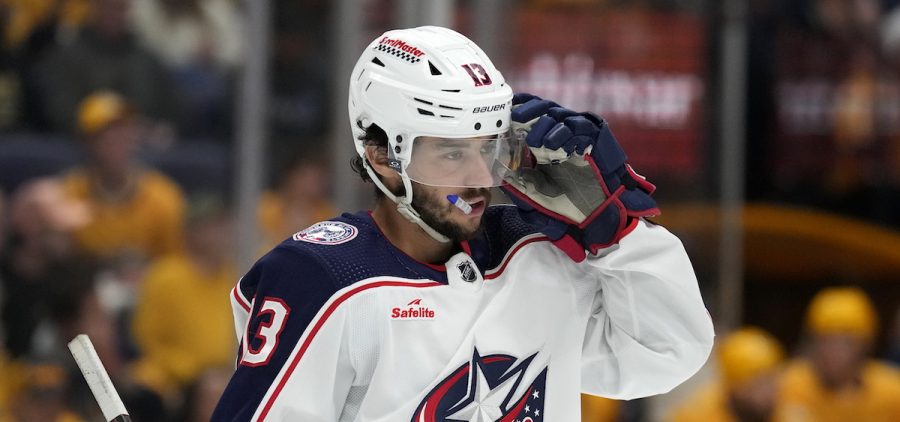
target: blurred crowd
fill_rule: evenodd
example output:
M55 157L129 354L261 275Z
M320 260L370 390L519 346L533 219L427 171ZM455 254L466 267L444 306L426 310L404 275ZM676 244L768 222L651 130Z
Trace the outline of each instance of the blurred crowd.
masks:
M800 340L794 350L786 350L782 343L764 329L754 326L745 326L728 333L719 333L710 363L709 380L692 389L679 401L654 419L672 422L832 422L858 420L862 421L885 422L900 420L900 361L897 354L900 349L900 312L894 321L886 321L886 332L889 337L887 358L878 358L875 346L882 326L872 301L864 290L851 286L835 286L825 288L816 293L806 308ZM584 395L582 403L585 422L628 421L650 420L641 402L621 402Z
M228 296L239 275L235 263L233 223L227 202L214 193L198 193L188 197L173 179L136 161L140 115L133 104L113 91L97 91L81 101L76 110L77 131L86 158L84 164L58 175L31 180L19 186L0 208L5 227L0 262L1 289L0 327L3 343L0 358L0 421L95 420L97 408L67 353L65 343L79 333L87 333L137 421L206 420L232 372L237 348ZM258 248L261 254L300 228L336 215L328 199L327 167L300 154L283 169L276 184L264 193L258 208L258 228L265 238Z
M874 358L873 347L879 327L875 309L866 293L857 287L829 287L816 294L807 308L802 341L792 355L787 355L778 340L760 328L745 327L719 338L715 353L718 364L718 374L712 382L701 388L672 414L671 422L706 421L846 421L850 420L891 421L900 419L900 369L896 368L897 363ZM898 338L894 332L893 342L895 348Z
M778 200L817 206L899 228L900 208L892 199L900 193L900 91L900 2L893 0L796 0L785 2L768 1L750 2L750 14L747 121L748 129L748 198L756 200Z
M229 0L4 0L0 5L0 14L6 23L3 27L3 53L0 57L0 94L6 107L0 121L0 128L21 128L72 133L79 102L90 93L102 89L113 89L125 96L161 131L179 129L180 133L192 136L213 136L227 133L234 75L241 59L242 43L242 18L237 2Z
M197 187L201 171L175 176L140 159L142 154L202 140L226 149L233 134L235 88L243 57L244 28L242 4L236 0L0 0L0 145L9 132L61 137L79 153L76 166L0 187L0 421L99 421L99 410L64 346L76 333L88 333L136 421L206 421L233 369L237 344L227 297L242 269L236 267L234 225L227 189ZM798 0L752 2L748 111L748 198L810 204L900 228L900 65L900 3L896 0ZM883 300L873 306L862 283L828 280L807 306L803 321L784 321L803 328L795 339L777 339L760 327L747 327L718 336L711 379L660 418L673 421L900 421L900 315ZM272 95L269 106L271 182L258 203L259 253L305 226L338 213L330 201L329 164L318 141L327 130L332 60L323 38L331 5L325 0L277 0L273 22ZM584 397L585 422L652 420L646 401L624 402ZM652 7L668 12L699 1L534 0L519 6L538 8ZM385 0L370 0L378 25L386 24Z
M127 98L142 114L148 142L158 149L182 140L198 139L227 144L232 137L236 83L244 56L245 28L243 5L237 0L0 0L0 132L23 131L74 136L77 105L90 93L100 90L114 90ZM272 91L270 118L276 139L321 133L327 120L323 104L328 104L327 79L331 58L326 45L314 41L327 30L328 2L321 0L279 0L274 3L278 12L273 18Z
M232 136L236 81L244 55L244 6L236 0L0 0L0 134L31 134L25 140L38 143L42 134L62 140L49 142L51 149L78 152L65 161L77 163L48 172L33 163L5 159L10 171L39 177L6 177L0 195L0 421L75 421L100 419L99 410L65 346L77 333L88 333L135 421L207 421L233 369L237 347L228 296L240 273L235 263L235 239L228 187L205 182L222 175L190 162L177 178L142 159L150 151L167 151L186 143L210 144L225 157ZM321 80L328 59L311 40L313 32L322 29L323 1L282 2L277 16L278 40L274 57L272 122L275 126L269 188L263 192L258 208L259 249L260 254L299 229L337 214L329 199L328 162L321 160L322 148L312 150L296 139L322 135L322 103L328 101ZM228 164L217 161L214 170Z
M227 146L231 139L236 81L244 55L244 7L238 0L0 0L0 132L58 135L80 152L77 166L8 185L0 191L0 375L0 421L97 420L97 409L64 346L76 333L87 333L137 420L206 420L233 368L236 341L227 297L239 274L235 264L233 223L226 189L191 185L190 174L177 180L138 159L146 150L167 150L178 143L202 141ZM303 59L317 52L310 33L322 27L321 1L281 2L275 72L274 119L280 136L293 139L322 131L320 104L327 100L319 82L327 55L316 64ZM327 163L311 159L309 152L275 143L279 159L259 205L260 252L302 227L336 214L328 199ZM26 173L30 163L10 163Z

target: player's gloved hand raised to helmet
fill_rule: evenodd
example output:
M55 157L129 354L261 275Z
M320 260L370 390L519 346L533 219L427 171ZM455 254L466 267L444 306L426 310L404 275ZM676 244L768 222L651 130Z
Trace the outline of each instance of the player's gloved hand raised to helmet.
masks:
M512 125L515 136L524 136L532 163L506 179L502 188L516 205L525 220L536 226L575 261L584 260L587 250L592 253L616 243L626 234L636 218L660 214L655 202L650 196L656 188L633 171L626 161L626 156L604 120L591 113L578 113L530 94L516 94L513 100Z

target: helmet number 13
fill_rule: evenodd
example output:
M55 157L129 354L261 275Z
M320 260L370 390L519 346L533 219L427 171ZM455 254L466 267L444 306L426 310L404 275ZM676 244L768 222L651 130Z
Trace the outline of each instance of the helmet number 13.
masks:
M491 78L483 67L483 66L477 63L471 63L462 65L463 69L470 75L474 82L475 86L479 86L490 85L492 82Z

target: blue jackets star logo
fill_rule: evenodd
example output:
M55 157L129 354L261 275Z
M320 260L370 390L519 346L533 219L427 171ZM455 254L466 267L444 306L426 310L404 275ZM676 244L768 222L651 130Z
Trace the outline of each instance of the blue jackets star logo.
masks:
M424 398L410 422L502 422L543 421L544 395L547 367L524 388L523 383L526 370L534 359L535 355L522 359L500 354L482 356L475 348L471 361L457 369L441 382Z

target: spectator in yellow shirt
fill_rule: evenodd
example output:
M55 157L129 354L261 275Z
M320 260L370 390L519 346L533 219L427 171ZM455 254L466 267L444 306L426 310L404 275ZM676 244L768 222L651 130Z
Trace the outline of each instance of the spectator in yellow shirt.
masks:
M139 140L135 113L120 95L110 92L98 92L87 97L79 106L78 125L86 148L89 161L86 166L74 169L64 176L63 183L68 196L85 201L90 207L92 221L75 233L76 242L85 252L103 259L112 259L128 255L149 258L155 258L178 250L181 245L184 204L183 194L175 182L157 171L140 166L134 159Z
M777 413L777 420L789 422L813 421L818 422L856 421L875 422L900 421L900 371L868 357L877 331L876 314L869 299L863 291L857 288L829 288L821 291L813 299L807 311L806 326L810 339L807 356L794 360L789 366L782 380L782 388Z
M274 189L263 192L258 208L258 221L264 237L263 249L268 250L280 243L293 234L317 222L324 221L337 215L337 211L327 196L329 190L327 169L321 160L315 160L312 154L300 154L291 161L280 176Z
M678 408L671 419L674 422L737 422L756 421L761 422L771 420L778 390L777 383L778 370L784 359L783 349L776 339L763 330L753 327L745 327L725 337L718 345L717 355L720 372L720 378L703 387Z
M134 364L132 373L135 380L163 397L176 395L208 368L233 367L237 347L228 295L238 278L233 263L231 218L222 206L211 200L201 200L192 204L188 219L186 250L182 253L169 255L153 263L148 271L139 296L133 320L132 333L141 355Z

